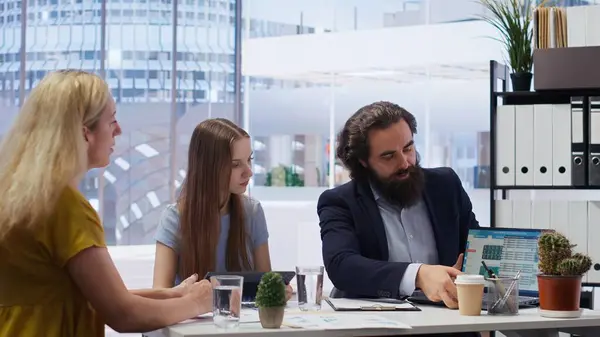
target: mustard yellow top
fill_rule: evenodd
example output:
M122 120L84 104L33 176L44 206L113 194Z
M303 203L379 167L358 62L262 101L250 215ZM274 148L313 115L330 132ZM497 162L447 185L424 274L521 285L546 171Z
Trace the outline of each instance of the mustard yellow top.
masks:
M66 188L60 197L53 212L44 223L31 230L14 230L0 244L0 337L95 337L104 336L104 325L69 275L66 265L69 260L83 250L92 246L105 247L104 233L97 213L81 193L71 188Z

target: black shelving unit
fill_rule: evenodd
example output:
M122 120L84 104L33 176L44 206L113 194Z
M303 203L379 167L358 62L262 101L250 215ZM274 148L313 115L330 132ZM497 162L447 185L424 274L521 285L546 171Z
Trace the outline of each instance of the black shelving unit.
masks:
M570 90L518 92L508 92L509 68L505 65L493 60L490 63L490 178L490 227L496 227L496 200L507 200L510 190L600 190L600 186L591 186L587 184L583 186L498 186L496 179L496 146L497 136L496 113L500 99L503 105L525 105L548 104L571 104L572 97L583 97L583 108L584 116L589 116L589 97L600 96L600 87L596 90ZM581 307L593 309L593 291L583 291L581 301ZM584 153L588 154L589 140L589 118L584 117L583 123L584 135ZM588 158L585 154L582 159L585 170L585 177L588 177ZM600 288L600 283L584 283L584 287ZM600 268L599 261L592 268Z

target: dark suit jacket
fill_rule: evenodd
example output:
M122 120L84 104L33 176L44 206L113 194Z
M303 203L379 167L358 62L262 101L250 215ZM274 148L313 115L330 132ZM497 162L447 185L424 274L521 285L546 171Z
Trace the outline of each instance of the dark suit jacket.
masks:
M318 201L317 210L320 221L323 259L328 276L336 288L344 292L346 297L381 297L398 298L400 282L410 261L404 262L388 262L388 250L386 234L382 218L368 182L362 183L351 181L345 184L322 193ZM428 210L436 241L440 264L450 266L455 264L459 254L464 252L469 228L475 228L479 226L472 210L472 204L457 175L451 168L424 169L425 186L424 199Z

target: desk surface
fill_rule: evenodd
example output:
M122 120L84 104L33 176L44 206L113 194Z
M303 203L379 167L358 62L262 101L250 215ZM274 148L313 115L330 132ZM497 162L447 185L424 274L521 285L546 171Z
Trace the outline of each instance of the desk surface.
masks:
M538 309L522 309L518 316L490 316L484 313L480 316L472 317L458 315L458 311L440 307L420 306L421 312L354 312L349 314L358 315L367 314L380 316L410 325L412 329L403 330L379 329L331 330L314 330L283 327L279 329L263 329L257 322L240 323L239 328L228 330L217 329L210 319L198 322L184 323L168 327L147 336L184 337L234 335L248 337L256 337L269 334L284 333L288 336L307 336L314 337L345 336L350 330L353 336L391 335L410 335L483 331L487 331L576 328L600 326L600 311L584 310L582 317L577 319L564 319L544 318L538 315ZM324 302L322 313L330 313L335 312ZM290 313L298 313L294 307L294 304L290 303Z

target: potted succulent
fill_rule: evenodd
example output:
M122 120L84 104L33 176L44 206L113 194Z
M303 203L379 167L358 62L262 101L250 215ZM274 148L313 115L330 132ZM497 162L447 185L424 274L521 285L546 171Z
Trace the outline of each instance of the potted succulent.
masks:
M286 286L280 274L272 272L266 272L261 278L258 287L256 297L256 304L258 308L260 322L263 328L276 329L280 328L283 320L286 301Z
M540 315L547 317L576 318L581 315L580 304L582 281L582 276L589 271L592 265L591 257L578 253L573 254L574 245L563 235L557 232L550 231L542 234L538 241L539 267L540 273L537 277L538 282L540 305Z
M533 33L532 6L531 0L480 0L487 13L481 16L482 19L492 25L499 31L500 35L499 41L503 43L505 51L508 57L508 63L513 71L510 74L512 86L514 91L530 91L532 79L533 57Z

